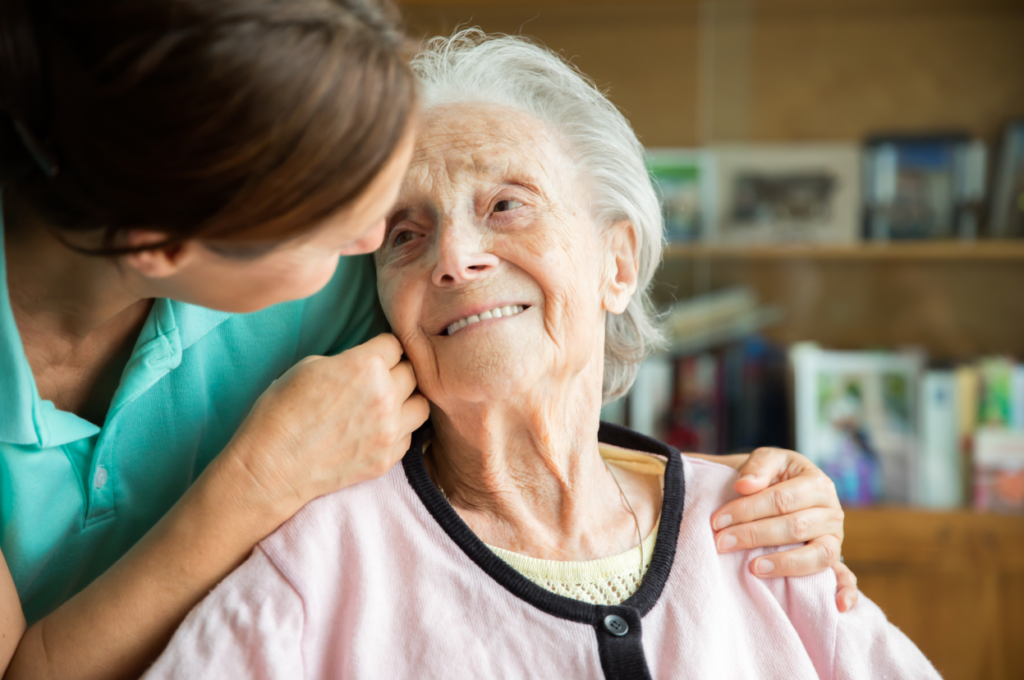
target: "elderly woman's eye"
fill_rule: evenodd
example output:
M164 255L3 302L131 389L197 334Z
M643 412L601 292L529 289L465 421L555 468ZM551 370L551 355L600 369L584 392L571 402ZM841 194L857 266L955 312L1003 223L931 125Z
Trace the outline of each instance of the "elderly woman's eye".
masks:
M394 246L401 246L415 238L415 233L411 231L401 231L394 236L392 240Z
M521 207L523 203L514 199L504 199L496 203L494 209L495 212L506 212Z

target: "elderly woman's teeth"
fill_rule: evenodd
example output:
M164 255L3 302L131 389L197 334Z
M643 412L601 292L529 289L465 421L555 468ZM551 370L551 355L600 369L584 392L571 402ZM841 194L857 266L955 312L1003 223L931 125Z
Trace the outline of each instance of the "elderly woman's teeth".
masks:
M483 312L478 315L472 315L456 322L447 327L447 334L452 335L457 331L469 325L483 320L513 316L520 313L525 310L525 306L521 305L512 305L510 306L499 307Z

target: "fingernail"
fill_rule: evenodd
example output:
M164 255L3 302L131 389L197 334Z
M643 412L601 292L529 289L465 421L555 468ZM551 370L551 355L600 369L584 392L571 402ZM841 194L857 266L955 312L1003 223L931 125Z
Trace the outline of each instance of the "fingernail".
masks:
M756 475L748 474L749 475L742 475L738 481L756 480Z
M713 529L717 531L725 528L731 526L732 522L732 517L728 514L722 514L715 519Z
M775 570L775 565L770 561L766 559L761 559L756 562L755 569L756 573L761 574L766 574L770 573Z
M731 549L735 547L737 543L737 539L734 535L728 534L721 534L716 541L716 545L719 552L723 552Z
M844 609L843 611L845 612L850 610L852 606L852 598L848 597L844 599Z

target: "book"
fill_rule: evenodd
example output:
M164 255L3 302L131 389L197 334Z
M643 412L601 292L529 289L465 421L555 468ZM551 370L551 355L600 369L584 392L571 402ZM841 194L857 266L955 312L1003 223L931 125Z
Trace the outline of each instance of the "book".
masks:
M668 418L669 408L672 402L672 359L665 355L653 355L644 360L639 367L635 381L629 393L628 406L629 427L642 434L658 439L664 439Z
M963 493L962 459L959 439L956 373L951 370L929 370L924 375L921 382L920 432L921 436L917 502L926 507L940 508L961 506Z
M719 436L721 400L719 365L718 358L711 352L702 352L698 354L681 357L675 363L673 400L671 407L670 423L665 441L683 451L713 454L721 453Z
M1009 122L1004 131L1002 144L999 153L998 163L992 196L990 219L990 232L993 237L999 238L1024 237L1024 120Z
M974 451L974 507L979 510L1024 515L1024 432L997 427L982 427L976 432Z
M1015 429L1020 430L1024 430L1024 365L1018 365L1014 367L1011 379L1011 426Z
M985 357L978 362L981 382L981 389L979 395L979 417L980 425L985 426L1009 427L1011 423L1012 414L1011 403L1011 385L1014 368L1013 362L1003 357Z

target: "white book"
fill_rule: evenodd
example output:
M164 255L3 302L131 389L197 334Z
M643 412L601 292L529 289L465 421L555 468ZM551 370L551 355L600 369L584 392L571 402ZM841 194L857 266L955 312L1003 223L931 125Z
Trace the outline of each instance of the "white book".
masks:
M668 355L655 355L647 358L639 366L636 379L629 395L629 423L633 430L654 438L662 439L672 399L673 377L673 361Z
M956 507L962 503L962 459L959 451L957 389L956 374L951 370L930 370L925 373L921 382L920 401L920 452L918 490L918 502L923 506L937 508Z

